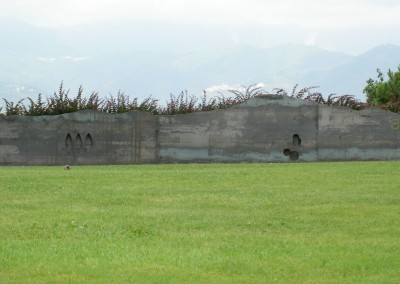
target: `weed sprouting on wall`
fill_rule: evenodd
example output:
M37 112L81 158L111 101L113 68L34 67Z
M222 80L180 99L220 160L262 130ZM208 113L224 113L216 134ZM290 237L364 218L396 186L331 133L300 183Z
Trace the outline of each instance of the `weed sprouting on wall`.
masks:
M72 98L69 97L69 91L64 88L62 81L58 91L44 101L40 93L35 101L30 97L21 100L16 103L3 99L5 103L5 113L7 116L16 115L33 116L46 115L56 115L84 110L92 110L109 113L122 113L130 111L144 111L155 115L160 114L166 115L181 114L222 109L234 106L244 102L254 97L267 94L263 88L252 85L244 87L244 91L234 90L228 90L225 94L220 92L215 96L209 96L206 92L199 98L193 95L189 95L186 90L182 92L177 96L170 94L170 98L164 104L160 104L159 100L155 99L150 96L140 102L137 98L132 99L120 90L115 97L111 95L107 98L101 98L97 92L93 92L89 97L83 97L83 86L79 87L76 97ZM325 99L320 92L315 92L316 86L308 87L297 90L299 84L296 84L290 94L283 89L274 89L273 92L277 95L282 95L306 100L329 106L346 106L358 110L362 109L370 105L356 100L354 96L348 95L339 96L335 94L331 94ZM380 107L389 110L398 110L400 107L387 106L385 105ZM28 106L23 102L29 101Z

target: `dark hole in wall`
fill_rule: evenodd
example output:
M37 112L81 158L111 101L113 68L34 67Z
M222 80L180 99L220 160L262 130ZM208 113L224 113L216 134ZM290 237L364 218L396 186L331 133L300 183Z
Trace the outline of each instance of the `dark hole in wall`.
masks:
M75 149L76 153L79 153L81 151L82 147L82 139L79 133L78 133L75 140Z
M89 133L86 135L85 142L85 147L86 151L88 151L92 149L93 145L93 140L90 134Z
M298 146L302 145L301 144L301 140L298 134L294 134L293 137L293 145Z
M73 141L71 135L68 133L65 140L65 146L67 153L71 153L73 150Z
M289 156L291 152L290 149L285 149L284 148L283 153L285 156Z

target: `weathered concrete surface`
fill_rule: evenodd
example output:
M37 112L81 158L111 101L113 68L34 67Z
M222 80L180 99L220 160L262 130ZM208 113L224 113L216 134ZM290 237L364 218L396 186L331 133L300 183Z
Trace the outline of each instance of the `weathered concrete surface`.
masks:
M111 115L99 112L87 111L67 114L56 116L24 117L7 117L0 120L0 164L7 165L46 165L69 164L119 164L152 163L156 160L156 118L150 114L142 112L133 112L116 115Z
M325 107L320 109L318 121L318 155L317 160L324 160L328 161L337 160L400 160L400 115L374 108L369 108L359 111L354 110L343 107Z
M142 112L132 112L121 114L110 114L88 111L56 116L26 117L0 117L0 165L127 164L155 163L208 162L274 162L307 161L372 160L400 160L400 115L374 108L356 111L346 107L329 107L306 101L282 96L268 95L254 98L244 103L228 109L181 115L166 115L156 116Z
M255 98L230 109L182 115L164 116L159 116L159 158L161 162L270 162L281 162L290 161L290 152L297 152L303 161L312 161L316 160L317 125L318 105L298 100L289 100L284 97L274 96ZM296 144L293 140L295 135L302 141ZM286 149L289 154L285 156L282 152Z

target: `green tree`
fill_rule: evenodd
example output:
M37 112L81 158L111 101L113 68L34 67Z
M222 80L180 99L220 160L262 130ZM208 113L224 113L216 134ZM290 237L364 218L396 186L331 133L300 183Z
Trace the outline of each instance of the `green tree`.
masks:
M380 106L397 102L400 100L400 64L397 72L394 72L389 69L388 74L388 80L385 80L383 73L377 68L378 78L379 79L375 80L371 79L367 80L367 85L363 91L367 96L367 102L375 106Z

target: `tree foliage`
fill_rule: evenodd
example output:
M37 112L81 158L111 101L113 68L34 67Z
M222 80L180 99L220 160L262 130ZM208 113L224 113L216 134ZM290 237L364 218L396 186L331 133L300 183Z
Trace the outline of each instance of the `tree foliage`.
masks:
M400 96L400 64L397 72L394 72L389 69L388 74L387 72L388 78L386 81L383 74L378 68L377 71L378 75L376 80L371 79L367 80L367 85L363 91L367 96L367 102L375 106L381 107L395 112L399 112Z

